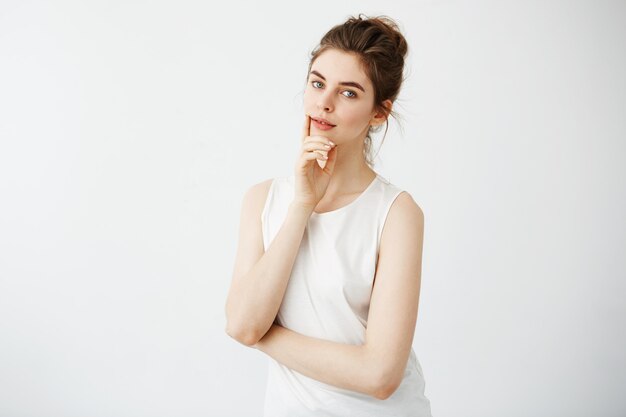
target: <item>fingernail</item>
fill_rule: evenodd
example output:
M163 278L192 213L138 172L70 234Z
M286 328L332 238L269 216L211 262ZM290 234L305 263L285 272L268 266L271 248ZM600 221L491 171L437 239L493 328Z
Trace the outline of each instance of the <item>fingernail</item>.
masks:
M334 145L336 144L331 141L328 142L333 146L336 146Z

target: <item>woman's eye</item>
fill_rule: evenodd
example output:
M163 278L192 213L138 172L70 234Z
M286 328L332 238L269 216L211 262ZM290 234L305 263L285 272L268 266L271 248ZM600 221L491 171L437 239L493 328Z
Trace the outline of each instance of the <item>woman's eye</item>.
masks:
M356 98L357 96L358 95L354 92L350 90L346 90L344 91L351 94L349 95L345 95L345 97L350 98ZM315 87L313 88L322 88L320 87L316 87L316 83L321 84L323 84L319 81L315 80L310 83Z

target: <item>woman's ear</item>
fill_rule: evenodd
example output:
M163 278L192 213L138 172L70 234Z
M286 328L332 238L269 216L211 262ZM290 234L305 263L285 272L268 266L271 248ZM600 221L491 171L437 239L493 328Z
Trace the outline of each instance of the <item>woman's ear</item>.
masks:
M381 112L379 111L375 113L370 122L370 125L375 126L377 126L383 124L387 119L391 111L392 105L392 104L391 100L387 99L382 103L386 110L385 112Z

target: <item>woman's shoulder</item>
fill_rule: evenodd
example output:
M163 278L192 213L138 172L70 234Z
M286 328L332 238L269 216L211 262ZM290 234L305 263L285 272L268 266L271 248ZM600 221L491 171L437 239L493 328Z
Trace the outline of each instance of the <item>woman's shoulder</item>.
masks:
M269 178L256 183L255 183L248 187L244 195L243 202L244 206L253 207L262 207L267 198L270 188L275 178Z
M415 200L409 191L405 190L400 190L393 202L388 213L388 218L395 219L401 223L406 223L408 222L418 224L424 222L424 214L419 204Z
M255 183L250 186L246 192L246 193L251 195L254 196L258 196L263 194L267 194L268 191L274 179L275 178L268 178L256 183Z
M277 189L282 189L282 184L293 184L293 175L281 175L283 176L278 176L267 178L259 182L252 184L246 191L244 199L247 203L257 206L262 206L266 201L272 188Z
M390 209L389 215L396 216L423 217L423 213L421 208L414 198L411 192L405 188L380 175L378 176L391 199L392 199Z

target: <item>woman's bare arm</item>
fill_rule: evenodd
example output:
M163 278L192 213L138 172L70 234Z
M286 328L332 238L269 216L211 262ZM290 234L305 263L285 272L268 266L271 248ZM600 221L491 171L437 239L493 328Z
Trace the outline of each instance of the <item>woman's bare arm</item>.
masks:
M244 196L241 211L238 249L231 283L225 307L227 321L226 332L237 341L248 346L253 346L271 328L280 307L312 208L302 206L295 203L290 204L285 220L265 253L261 225L261 215L267 196L271 180L267 180L251 187Z
M273 323L270 330L252 347L261 351L287 367L316 380L341 388L358 392L382 399L384 380L378 371L377 358L370 354L366 345L360 345L346 344L308 336L291 330Z

